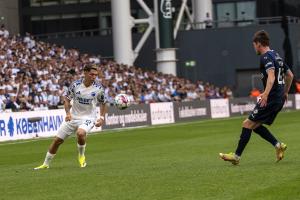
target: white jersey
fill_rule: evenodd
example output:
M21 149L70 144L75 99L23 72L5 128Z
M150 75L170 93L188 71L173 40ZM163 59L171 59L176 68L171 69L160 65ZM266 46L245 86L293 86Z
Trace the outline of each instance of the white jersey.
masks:
M88 87L84 86L83 79L79 79L81 80L74 81L70 86L67 91L65 96L70 100L73 100L73 102L71 110L71 114L73 119L91 119L95 120L97 118L96 113L96 109L97 103L100 103L105 104L104 90L103 86L98 82L95 81L93 84Z

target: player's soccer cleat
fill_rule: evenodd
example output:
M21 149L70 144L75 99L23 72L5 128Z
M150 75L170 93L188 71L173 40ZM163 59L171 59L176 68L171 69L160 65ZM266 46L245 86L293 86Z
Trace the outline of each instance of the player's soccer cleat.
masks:
M84 155L82 156L78 155L78 160L81 168L87 167L86 166L87 164L85 160L85 156Z
M275 147L276 151L276 162L278 162L283 159L285 150L287 149L287 145L283 143L280 143L278 147L277 146Z
M240 160L240 158L234 153L230 152L232 153L225 154L223 153L219 153L220 158L224 160L224 161L228 161L232 163L234 165L238 165Z
M49 165L48 165L43 164L39 166L34 168L34 170L48 169L49 167Z

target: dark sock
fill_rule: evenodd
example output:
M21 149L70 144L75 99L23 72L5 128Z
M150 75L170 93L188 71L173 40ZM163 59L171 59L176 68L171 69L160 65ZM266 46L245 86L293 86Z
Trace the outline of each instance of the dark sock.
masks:
M253 131L259 135L264 139L269 142L274 146L278 143L278 141L270 132L267 128L261 125L262 126L260 126L253 130Z
M243 126L242 132L240 136L240 140L239 141L238 146L235 153L237 156L241 156L243 151L250 139L252 130L247 128L244 128Z

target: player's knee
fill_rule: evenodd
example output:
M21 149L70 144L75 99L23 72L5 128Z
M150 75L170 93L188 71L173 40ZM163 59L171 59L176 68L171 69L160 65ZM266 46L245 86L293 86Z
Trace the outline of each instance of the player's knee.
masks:
M84 138L86 135L85 131L83 130L79 130L75 133L77 133L77 137L80 138Z
M61 145L64 141L64 140L58 137L56 137L55 140L55 144L57 145Z
M247 120L244 120L242 123L242 127L248 128L248 124Z
M254 129L255 126L256 125L249 120L247 119L243 121L242 126L245 128L250 129Z

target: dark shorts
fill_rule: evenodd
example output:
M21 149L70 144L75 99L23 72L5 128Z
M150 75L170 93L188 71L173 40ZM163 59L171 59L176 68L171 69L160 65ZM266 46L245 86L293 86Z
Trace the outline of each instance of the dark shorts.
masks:
M267 106L263 107L259 107L261 106L257 103L255 107L249 116L248 119L255 122L260 122L263 124L271 125L275 119L277 115L281 110L284 104L284 102L268 102Z

